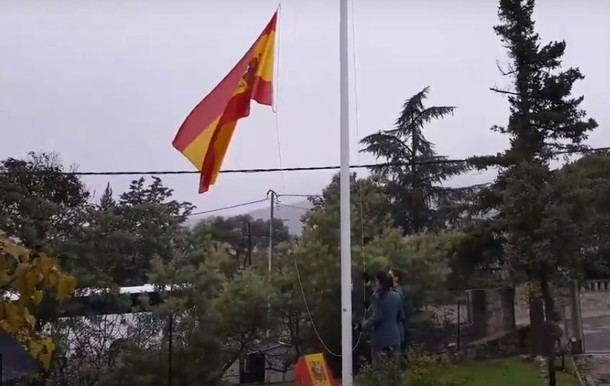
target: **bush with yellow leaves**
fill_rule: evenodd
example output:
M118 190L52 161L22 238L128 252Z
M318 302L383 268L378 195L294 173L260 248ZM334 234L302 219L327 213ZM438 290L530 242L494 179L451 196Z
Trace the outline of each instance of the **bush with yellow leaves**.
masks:
M32 251L7 238L4 234L0 232L0 329L14 336L47 370L50 366L52 355L55 347L52 339L37 329L35 311L40 305L47 293L54 293L58 301L62 302L70 297L75 287L75 279L61 271L56 259L37 252Z

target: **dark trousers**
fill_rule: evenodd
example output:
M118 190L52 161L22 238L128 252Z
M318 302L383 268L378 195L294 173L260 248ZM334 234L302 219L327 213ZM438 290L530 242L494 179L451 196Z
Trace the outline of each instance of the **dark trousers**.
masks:
M372 348L371 353L373 366L379 364L387 360L392 358L397 351L398 347L394 346L390 346L380 349Z

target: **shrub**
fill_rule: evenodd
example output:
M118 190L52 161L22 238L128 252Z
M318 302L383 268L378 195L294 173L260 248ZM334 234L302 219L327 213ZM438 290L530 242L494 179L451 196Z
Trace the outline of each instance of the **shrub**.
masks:
M374 365L367 365L361 370L358 379L358 386L377 386L400 385L402 384L403 372L401 364L401 360L399 356L395 356L395 357Z
M469 380L460 376L449 370L453 365L447 357L442 355L428 353L418 348L414 348L408 353L407 366L408 368L404 377L405 385L414 386L462 386L467 385Z

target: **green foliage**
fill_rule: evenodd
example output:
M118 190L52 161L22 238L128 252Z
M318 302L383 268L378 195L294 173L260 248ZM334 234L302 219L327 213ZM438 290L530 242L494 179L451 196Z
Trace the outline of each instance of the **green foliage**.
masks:
M311 198L313 208L304 216L304 228L302 237L279 257L276 266L279 273L274 275L274 285L281 291L282 309L279 316L283 322L283 330L288 332L297 352L323 349L311 326L311 321L306 312L295 264L298 268L306 300L311 311L311 315L323 339L333 351L340 352L340 314L339 225L339 178L335 177L320 197ZM380 235L389 223L389 218L384 210L387 201L381 192L370 179L358 180L352 175L351 207L352 211L352 237L354 262L364 260L362 246ZM354 266L354 290L353 303L354 317L356 321L364 316L362 282Z
M513 86L510 90L495 90L508 96L510 115L507 126L495 126L491 129L509 136L510 148L496 156L472 160L479 167L499 166L499 172L495 182L491 187L482 190L474 212L485 221L481 222L502 241L504 254L500 262L513 273L512 278L517 281L531 281L540 285L540 295L544 303L544 317L538 317L537 312L530 312L531 324L537 333L532 335L532 343L551 342L558 338L552 334L556 329L544 329L541 323L554 324L559 318L551 291L553 281L577 276L582 269L582 251L586 244L578 223L583 221L582 200L574 200L574 195L566 188L570 185L558 181L557 173L551 172L550 165L558 150L584 149L582 144L589 132L597 127L597 123L586 116L586 112L579 107L584 97L572 97L572 89L576 81L585 78L577 67L562 70L561 65L566 46L565 42L553 42L542 44L540 36L535 32L533 16L536 0L500 0L498 12L501 24L495 27L495 31L508 51L510 62L503 74L511 79ZM549 375L549 385L556 385L553 370ZM547 346L548 360L552 363L553 351Z
M62 244L60 251L67 259L71 269L78 276L81 283L88 286L139 285L148 282L147 273L150 269L153 259L157 257L167 260L179 253L186 251L189 245L189 231L182 225L193 208L190 203L171 200L173 191L165 186L159 178L154 177L148 185L143 178L132 182L128 191L121 194L116 201L113 196L109 185L98 203L88 209L88 226L80 229L78 236Z
M584 157L563 167L559 172L556 184L556 190L561 193L559 197L564 206L569 206L576 215L571 218L573 222L572 227L576 227L580 247L578 255L585 265L586 274L591 277L606 277L610 272L610 212L610 203L607 198L610 194L610 153L601 153Z
M365 246L360 257L354 259L355 266L360 268L354 272L361 271L365 266L368 271L386 270L390 267L399 268L403 271L403 284L408 294L409 301L412 307L419 308L425 304L446 299L447 295L446 284L450 272L449 263L455 243L459 242L461 235L457 234L427 235L416 236L411 239L404 239L400 231L394 229L386 232ZM340 346L340 304L339 260L336 255L328 253L327 248L317 238L310 240L304 234L304 239L295 252L295 257L298 261L300 275L310 310L322 338L331 349L339 351ZM354 282L353 309L355 322L364 317L363 294L357 290L363 286L359 276L356 272L353 278ZM306 333L304 338L308 348L321 349L315 335Z
M511 106L511 116L506 127L495 126L494 129L509 135L511 139L511 148L500 160L513 165L521 160L529 161L536 157L547 159L551 156L550 151L578 147L587 136L588 132L597 127L597 123L592 119L585 119L586 112L578 108L584 97L570 97L574 83L584 77L578 68L560 69L566 46L565 41L554 41L543 45L540 36L534 31L535 24L532 17L535 6L535 0L500 0L499 7L500 24L494 28L507 49L511 61L504 75L513 79L514 90L509 93L508 99Z
M27 159L23 160L9 158L0 162L0 227L9 237L16 237L25 245L29 247L38 247L50 252L54 252L54 248L60 243L71 237L76 229L84 223L83 216L86 210L89 194L84 186L77 176L67 174L57 155L46 153L30 153Z
M426 163L432 159L442 161L445 157L438 156L433 148L433 144L426 139L422 132L423 128L433 120L442 118L453 113L455 108L451 106L438 106L426 107L423 103L429 92L428 86L407 100L404 104L394 129L381 131L363 138L361 142L366 147L362 150L391 165L376 167L373 171L379 184L389 199L393 222L395 226L402 228L405 233L415 233L426 230L437 230L445 228L455 215L450 209L462 196L461 191L445 188L439 185L449 177L465 171L465 164Z
M401 364L401 360L398 356L394 358L389 359L373 366L367 366L362 369L358 375L357 380L357 386L377 386L398 385L402 385L403 373Z
M224 218L226 217L217 216L201 220L192 230L192 239L194 244L205 244L207 238L225 244L228 252L235 263L235 268L244 267L248 264L248 249L252 247L252 263L256 265L260 265L264 259L266 267L266 259L269 242L269 220L254 219L249 215L238 215ZM273 230L274 245L289 241L291 238L288 229L280 219L274 219Z
M510 136L511 148L498 156L479 160L484 165L498 165L502 167L495 184L480 195L484 215L493 221L492 229L495 233L504 235L506 260L516 279L531 279L549 281L562 269L568 270L578 267L574 260L582 246L580 234L577 224L582 214L579 208L582 203L566 198L572 194L565 190L566 185L556 182L557 176L550 171L549 163L557 149L569 149L578 148L589 132L597 126L593 119L585 120L585 111L578 109L583 97L571 98L571 93L574 81L584 78L578 69L560 70L561 60L565 50L565 42L552 42L542 46L539 35L535 31L532 16L535 4L535 0L500 0L499 16L502 23L494 28L508 50L511 63L505 75L511 77L515 90L506 91L511 108L511 115L507 126L493 128Z
M399 269L404 273L401 282L406 290L411 306L417 309L424 305L445 300L447 293L447 278L451 272L450 263L456 253L456 249L465 236L459 233L422 234L404 237L399 230L391 229L386 231L383 235L370 243L366 246L363 253L366 258L366 265L371 271L380 270L386 270L390 267Z
M385 228L392 225L388 214L388 202L386 197L373 179L358 179L354 173L350 179L351 217L351 224L352 244L357 246L365 244L382 233ZM321 196L309 198L313 206L304 218L305 228L303 234L304 241L307 237L318 239L331 250L338 251L340 230L340 177L336 174L330 183L323 191Z
M413 348L408 354L407 363L408 369L405 378L405 385L414 386L463 386L472 384L468 376L454 373L456 366L452 364L448 358L442 355L428 353L417 348Z
M246 352L256 349L264 337L265 331L273 327L273 321L268 306L274 307L277 300L266 280L253 271L246 270L230 277L226 276L220 266L227 256L221 249L211 248L198 265L191 264L182 259L175 259L165 263L159 259L155 261L151 277L164 295L164 303L152 310L153 316L159 320L168 320L170 314L173 318L173 341L174 385L187 385L196 384L217 385L225 371ZM166 323L157 324L157 336L164 336L158 340L132 342L119 358L119 364L108 377L107 384L126 385L148 385L153 380L166 379L167 375L168 333ZM171 288L171 292L164 291Z

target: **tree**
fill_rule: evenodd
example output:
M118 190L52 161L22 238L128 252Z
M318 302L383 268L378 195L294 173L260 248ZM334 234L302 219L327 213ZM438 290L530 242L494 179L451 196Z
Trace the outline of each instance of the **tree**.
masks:
M577 235L579 241L576 245L581 247L575 252L580 258L575 261L584 263L584 272L577 272L591 278L606 278L610 273L610 216L610 204L606 198L610 195L610 154L606 152L586 156L562 167L557 174L556 190L563 193L560 196L565 205L571 205L576 215L570 218L572 226L567 229L574 231L573 235Z
M128 342L135 342L154 341L157 337L155 333L159 331L160 320L156 320L148 314L96 314L73 316L56 320L50 325L56 348L50 374L46 380L49 385L99 385L117 365L117 359Z
M450 264L460 245L466 236L461 233L428 233L404 237L397 229L388 229L384 234L367 245L363 251L367 259L367 264L370 268L378 270L385 270L389 267L400 269L403 274L401 281L409 298L410 306L415 309L419 309L423 306L429 304L442 304L446 301L448 292L447 280L451 272Z
M561 60L566 46L565 42L551 42L543 45L534 28L533 14L535 0L499 0L500 24L495 29L508 51L510 65L501 72L511 78L514 86L511 90L492 89L508 97L511 113L507 127L495 126L493 129L510 137L510 148L497 156L475 159L475 164L486 166L495 165L501 168L494 185L483 192L484 212L491 218L494 231L505 239L506 262L517 280L529 280L538 284L544 306L547 328L546 351L549 355L549 384L555 385L552 344L556 341L550 332L558 317L551 290L551 283L575 265L574 258L582 240L569 232L573 227L564 228L577 213L561 199L562 194L555 189L556 176L551 172L550 163L557 150L583 149L582 142L598 124L592 119L586 119L586 112L578 107L584 97L571 97L573 84L584 77L578 68L561 69Z
M211 239L226 244L230 255L235 264L235 268L243 267L248 263L250 251L252 254L254 263L261 260L266 255L269 244L269 220L254 219L248 214L228 217L223 217L219 216L203 219L192 229L192 239L195 244L205 244L205 239ZM291 240L288 229L280 219L274 219L273 228L274 245Z
M148 185L143 178L132 181L128 190L120 195L117 201L108 185L98 204L90 206L87 212L87 226L80 229L78 236L64 244L59 252L66 258L72 271L78 276L80 284L89 286L140 285L148 281L147 275L154 257L160 257L168 261L179 253L183 253L189 246L189 231L183 224L194 207L188 202L179 202L172 199L173 191L163 185L161 179L154 177Z
M302 236L288 255L282 257L285 275L283 283L288 304L299 304L300 313L291 319L299 322L300 341L304 350L332 351L339 354L341 347L341 331L339 235L339 195L338 178L334 178L328 187L324 189L321 197L312 198L313 208L304 216L304 228ZM414 244L403 237L401 230L393 227L387 211L387 200L382 191L372 178L356 180L353 176L351 185L353 279L352 294L354 323L360 323L365 317L367 298L362 275L364 271L386 270L393 266L408 270L409 291L418 299L418 304L440 298L450 271L449 266L450 253L443 253L443 247L427 247L429 242L419 241ZM330 363L339 371L337 358L329 357ZM354 337L354 345L358 340L358 333Z
M426 87L405 102L393 129L381 131L363 138L360 142L366 146L362 151L370 153L387 164L373 168L373 172L391 202L391 211L395 226L401 227L406 234L421 232L425 230L436 230L445 228L449 219L442 209L459 197L459 190L443 188L441 183L448 178L464 171L466 165L444 163L447 157L437 156L433 144L424 137L422 130L431 120L442 118L453 113L455 106L424 106L424 100L428 95L430 88Z
M29 153L28 158L24 160L9 158L0 162L0 229L4 230L8 236L17 238L25 245L29 247L40 247L51 252L59 244L72 237L74 231L80 227L84 221L83 217L89 196L87 190L77 176L67 173L58 156L51 153Z
M41 362L45 369L49 368L55 346L53 340L38 328L35 314L43 299L54 294L57 301L63 301L70 297L75 285L74 278L62 272L56 260L41 252L35 252L19 245L0 233L0 328L17 338L35 358Z
M340 211L339 177L335 176L320 196L310 198L313 207L303 217L304 226L301 238L288 250L279 256L275 268L282 274L277 277L277 285L287 307L282 319L287 322L285 329L291 332L291 340L298 350L325 350L312 326L315 324L322 340L333 352L340 352L340 290L339 249ZM382 192L371 179L358 179L352 174L351 183L352 236L354 270L353 277L354 281L353 310L356 323L364 314L364 293L360 293L363 287L362 276L358 271L358 266L363 266L363 246L381 234L391 224L390 219L385 210L387 201Z
M351 225L352 245L359 246L365 244L383 232L385 228L391 225L391 221L387 211L387 199L373 178L358 179L353 173L350 184L352 221ZM303 239L306 231L313 232L325 245L331 248L332 253L339 253L340 221L340 177L336 174L329 185L323 190L322 195L310 197L312 208L305 214L303 221L305 226Z
M267 281L252 270L246 270L231 276L225 276L220 264L228 257L221 248L210 248L197 265L182 256L165 263L159 259L155 260L151 277L163 296L164 304L151 309L154 317L163 323L156 323L156 333L149 335L157 338L128 342L125 349L118 359L118 365L101 384L112 385L145 385L157 383L159 379L167 379L168 336L167 319L173 318L173 342L172 346L174 385L204 384L209 385L219 385L225 372L245 353L257 349L264 338L264 332L274 327L268 309L268 305L274 306L275 298Z

